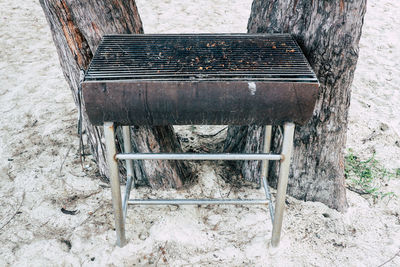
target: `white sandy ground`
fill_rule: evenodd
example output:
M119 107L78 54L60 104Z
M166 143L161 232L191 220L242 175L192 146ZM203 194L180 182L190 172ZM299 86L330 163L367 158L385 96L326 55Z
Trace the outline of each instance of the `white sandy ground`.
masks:
M279 250L267 247L271 232L271 224L266 207L217 206L207 207L135 207L130 209L127 226L128 245L122 249L116 247L109 187L95 176L95 164L88 160L82 170L77 153L76 119L77 114L70 92L63 77L47 23L37 1L0 0L0 7L0 266L72 266L87 265L98 266L165 265L176 266L207 265L216 266L378 266L393 257L400 249L400 199L379 201L375 204L348 190L349 210L342 215L320 203L304 202L288 197L282 242ZM363 158L369 158L373 152L388 169L400 168L400 88L400 31L400 5L396 0L369 1L361 43L359 63L354 80L348 139L348 146ZM138 5L146 32L245 32L251 1L228 0L198 1L149 1L139 0ZM197 196L218 197L222 196L257 197L261 193L251 188L234 190L220 178L221 170L217 165L206 163L199 165L199 183L185 192L178 192L179 196ZM194 137L193 146L199 148L198 133L217 132L219 128L205 127L196 129L180 127L180 136ZM140 189L135 196L176 196L176 191L152 192L148 189ZM393 191L400 196L399 178L389 181L383 190ZM66 215L59 211L61 207L80 211L75 215ZM400 266L399 255L385 265ZM219 134L217 139L202 142L216 142L221 138Z

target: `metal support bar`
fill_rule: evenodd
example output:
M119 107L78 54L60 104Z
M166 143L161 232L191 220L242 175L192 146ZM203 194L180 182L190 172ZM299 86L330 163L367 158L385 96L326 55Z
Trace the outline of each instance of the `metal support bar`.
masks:
M128 201L130 196L130 192L132 187L133 181L133 177L131 176L127 176L126 186L125 191L125 193L122 205L123 213L123 217L125 223L126 220L127 213Z
M133 185L134 187L133 170L133 164L132 160L126 160L126 167L127 179L125 192L124 199L122 204L123 212L123 216L124 222L126 221L127 209L128 204L127 203L129 199L132 186ZM132 151L131 144L130 127L128 126L123 126L122 129L124 148L124 152L127 153L131 153Z
M291 157L293 146L293 140L295 125L292 123L285 123L284 128L283 140L282 151L283 159L281 160L279 176L276 199L275 213L274 218L272 234L271 243L272 247L276 247L279 245L282 225L284 209L286 194L290 165Z
M274 209L272 201L272 197L270 193L269 186L266 177L263 176L262 179L264 189L267 201L268 199L268 204L271 220L273 224L274 221Z
M221 153L217 154L195 153L137 153L129 154L123 153L125 154L117 154L116 157L117 159L124 160L130 159L131 160L282 160L282 155L261 153L255 154L241 154Z
M110 182L112 194L112 200L114 212L116 233L117 235L117 240L116 244L121 247L125 245L126 241L125 234L125 227L123 217L123 213L121 199L121 194L119 178L118 162L114 157L116 154L115 137L114 124L111 122L104 122L104 131L106 150L107 159L109 166Z
M264 199L150 199L146 200L140 199L130 199L127 204L134 205L205 205L216 204L214 205L220 204L243 205L247 205L251 204L255 205L262 204L268 204L268 200Z

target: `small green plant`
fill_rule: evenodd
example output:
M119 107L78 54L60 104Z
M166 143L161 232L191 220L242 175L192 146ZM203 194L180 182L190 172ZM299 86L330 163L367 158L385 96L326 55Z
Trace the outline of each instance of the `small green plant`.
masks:
M381 165L375 158L375 153L368 159L364 161L359 159L353 152L350 148L348 153L345 157L345 175L347 179L348 187L351 190L356 192L360 194L367 194L372 196L375 200L379 198L382 199L386 197L390 199L397 196L392 192L386 192L382 191L382 188L389 179L394 178L397 174L388 170Z

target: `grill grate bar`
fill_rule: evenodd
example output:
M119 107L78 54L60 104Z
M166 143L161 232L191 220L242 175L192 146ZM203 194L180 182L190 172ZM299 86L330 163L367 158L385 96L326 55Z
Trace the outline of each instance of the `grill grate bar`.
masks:
M238 69L227 72L228 71L220 71L216 70L214 71L210 70L205 72L201 72L195 73L181 69L168 69L159 71L155 69L146 71L142 71L138 70L133 72L129 67L130 66L125 66L125 69L126 70L116 71L112 69L106 70L98 70L100 71L93 70L89 76L93 74L121 73L144 74L151 74L158 75L156 74L162 75L163 73L176 74L183 74L204 75L221 74L225 75L246 74L250 75L254 74L277 75L291 75L304 73L305 74L312 75L299 68L294 70L286 71L290 69L266 69L262 71L257 70L251 71L247 71L242 69ZM120 66L118 67L123 68L124 66Z
M157 76L158 77L171 77L171 75L170 74L158 75L147 74L143 75L143 74L139 75L125 74L126 75L122 74L114 73L116 74L103 74L93 75L90 77L111 77L115 76L122 77L126 76L127 77L134 77L138 78L142 77L144 78ZM291 75L264 75L258 74L260 75L252 75L248 77L259 78L290 78L294 79L299 78L305 78L316 79L312 76L306 75L289 76ZM246 77L246 74L236 75L219 74L216 74L212 75L198 75L195 77L200 78L210 78L215 77L213 78L226 77ZM193 75L187 74L176 74L175 77L190 77Z
M297 77L302 75L307 76L313 77L315 76L309 74L309 73L299 71L294 73L274 72L269 73L263 72L262 73L258 72L241 72L237 71L239 72L217 72L199 73L194 75L203 76L210 76L215 75L226 76L224 75L237 76L249 75L254 76L288 76ZM102 75L124 74L151 75L160 75L158 76L167 75L193 75L193 73L189 72L177 72L165 71L153 73L151 72L140 72L134 73L127 71L122 71L118 72L114 71L105 72L103 71L99 72L93 71L89 76Z
M314 79L308 78L310 79L294 78L290 79L284 78L265 78L243 77L224 77L220 78L196 78L195 81L205 81L209 82L213 81L217 82L218 81L239 81L237 82L243 81L266 82L280 82L303 83L316 83L319 81ZM137 78L132 78L131 76L117 76L112 78L108 77L104 77L93 79L89 79L86 81L106 81L113 80L126 81L130 81L134 79L137 81L154 81L154 80L162 82L174 81L175 82L185 82L189 80L192 80L191 77L167 78L154 77L142 78L144 77Z

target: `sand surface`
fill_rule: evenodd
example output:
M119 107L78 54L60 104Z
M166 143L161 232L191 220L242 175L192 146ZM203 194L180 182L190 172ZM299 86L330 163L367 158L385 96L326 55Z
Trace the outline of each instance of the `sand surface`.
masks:
M63 77L47 23L38 2L2 0L0 4L0 260L0 266L77 266L81 265L104 266L160 265L175 266L377 266L392 258L400 249L400 185L399 178L388 181L382 190L395 192L399 197L373 202L351 191L347 191L350 208L342 215L320 203L302 202L289 197L284 222L282 243L278 250L267 246L271 232L271 224L266 207L230 207L224 206L200 207L135 207L130 209L127 220L127 236L131 241L123 248L114 247L115 237L109 187L95 176L95 165L88 159L82 168L79 163L76 128L77 113L68 87ZM347 146L365 160L375 153L377 159L389 169L400 168L400 31L400 4L394 0L369 1L360 47L360 56L352 90ZM251 4L251 0L173 1L139 0L138 5L146 33L221 32L245 32ZM260 197L262 192L251 188L233 189L220 178L224 175L217 164L198 164L199 182L186 192L152 192L145 187L134 193L136 197L222 197ZM193 141L184 143L186 147L217 146L222 137L200 138L202 134L217 132L220 128L210 127L191 128L179 127L181 137L194 137ZM400 255L388 262L385 266L400 266ZM61 208L78 211L76 215L67 215L61 212Z

